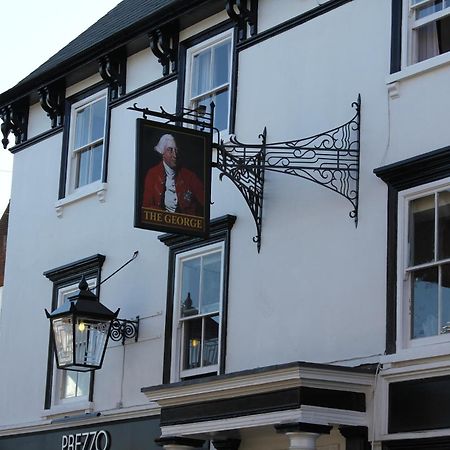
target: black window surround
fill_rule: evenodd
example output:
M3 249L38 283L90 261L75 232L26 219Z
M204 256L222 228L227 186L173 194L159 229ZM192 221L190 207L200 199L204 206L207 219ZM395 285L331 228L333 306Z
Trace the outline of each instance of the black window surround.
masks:
M196 46L209 39L229 30L233 29L233 43L231 51L231 65L232 67L230 85L230 105L228 129L229 133L234 133L235 123L237 92L238 54L236 49L237 35L238 31L231 20L227 20L179 43L179 73L177 93L177 111L181 111L185 104L186 75L187 63L187 53L190 48Z
M390 73L392 74L401 71L401 61L402 39L402 18L403 0L392 0L391 15L391 50Z
M106 102L105 133L103 143L103 167L101 179L102 183L107 181L108 154L110 127L111 107L109 103L110 93L110 88L106 82L99 82L67 98L65 102L65 117L63 131L61 162L59 190L58 199L62 199L66 197L66 189L68 173L68 166L71 120L71 111L74 104L103 90L107 89Z
M172 366L171 368L173 325L174 289L174 281L176 270L176 258L178 254L203 247L212 244L220 242L224 242L224 265L221 320L221 325L222 333L220 347L219 374L225 373L226 355L227 308L228 298L228 287L231 231L237 217L231 215L227 215L212 220L210 224L210 231L208 240L196 237L171 234L163 234L158 237L160 241L169 247L168 283L167 292L166 313L164 343L163 370L163 384L170 383Z
M106 256L100 254L96 254L89 257L46 271L43 275L53 282L51 311L58 306L58 299L59 291L63 288L75 284L80 281L82 274L87 278L95 278L97 287L96 294L100 295L101 270ZM54 365L53 348L54 344L49 330L49 346L47 366L47 374L44 409L50 409L52 404L53 377ZM94 373L92 373L90 383L88 400L92 402L93 396Z
M448 450L450 447L450 438L447 436L443 437L421 439L398 440L383 442L382 445L382 450L431 450L429 449L438 450Z
M431 152L375 169L373 173L387 183L388 189L387 214L387 267L386 308L386 354L392 354L396 352L396 337L397 331L396 327L397 311L397 262L398 226L398 195L401 191L445 178L450 175L450 146L448 146Z

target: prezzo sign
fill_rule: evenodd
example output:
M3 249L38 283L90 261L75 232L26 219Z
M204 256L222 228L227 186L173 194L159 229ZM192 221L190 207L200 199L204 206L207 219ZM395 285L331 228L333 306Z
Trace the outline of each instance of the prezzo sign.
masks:
M108 432L104 430L97 430L99 431L94 431L74 434L62 435L61 446L61 450L109 450L111 446L111 440L110 436Z

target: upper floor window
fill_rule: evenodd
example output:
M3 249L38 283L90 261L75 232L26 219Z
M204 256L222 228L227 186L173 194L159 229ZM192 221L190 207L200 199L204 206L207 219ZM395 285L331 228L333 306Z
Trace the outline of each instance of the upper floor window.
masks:
M408 280L411 316L410 335L411 339L434 336L450 333L450 188L446 188L409 200L408 205L409 214L408 221L408 258L406 268L406 275Z
M68 167L69 176L67 182L67 191L72 192L76 189L83 186L102 179L103 158L106 116L106 91L102 91L72 105L71 115L70 136Z
M410 43L409 54L409 63L413 63L420 62L449 51L450 49L450 0L409 0L409 9L407 17L409 18L409 39Z
M223 242L191 252L179 255L177 263L177 275L179 279L177 285L175 306L177 310L174 315L178 323L179 334L174 342L175 350L180 368L180 376L185 377L207 372L217 372L219 357L219 343L221 335L220 321L222 298L223 268Z
M231 230L236 217L228 215L211 221L209 237L207 240L197 237L168 234L159 236L160 240L170 248L169 259L169 279L167 299L164 352L163 383L167 383L198 376L220 374L225 372L226 350L227 306L228 301L227 292Z
M193 110L201 106L205 106L209 112L210 103L213 101L215 105L215 113L214 125L221 131L225 131L229 129L230 111L230 91L232 35L231 31L228 31L188 49L187 54L187 67L185 97L185 105Z
M90 410L93 397L94 372L81 372L57 369L53 348L53 342L49 341L49 348L45 403L45 409L50 410L50 414L58 414L63 412ZM101 274L101 268L105 259L104 255L97 254L86 258L48 271L43 274L53 282L53 293L51 310L55 309L67 301L70 296L79 290L78 285L82 276L85 276L90 289L94 290L95 286L99 286Z

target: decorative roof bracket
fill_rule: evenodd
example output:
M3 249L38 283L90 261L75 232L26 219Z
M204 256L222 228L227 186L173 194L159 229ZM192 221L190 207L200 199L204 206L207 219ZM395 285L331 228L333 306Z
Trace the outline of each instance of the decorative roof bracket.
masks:
M158 62L163 66L163 76L166 76L177 71L177 58L179 38L178 35L178 29L173 25L169 25L155 30L149 33L150 47L154 55L158 58Z
M0 111L0 117L3 122L1 125L1 132L3 136L2 143L4 149L6 149L9 142L8 137L11 132L15 135L15 143L16 145L26 141L27 137L28 117L29 106L28 103L28 97L25 98L5 106Z
M126 93L126 56L125 49L120 49L120 50L104 56L99 61L99 72L103 80L109 84L109 96L111 101L115 100Z
M360 122L361 98L359 94L357 101L352 103L355 113L351 119L342 125L310 137L287 141L267 143L267 132L266 127L259 136L261 142L253 144L242 144L234 135L226 145L221 139L219 143L211 143L217 151L216 160L211 164L222 173L218 176L222 180L224 176L231 180L242 194L253 216L256 226L256 235L253 239L259 252L261 247L262 229L262 219L265 170L297 176L321 185L337 193L347 199L353 207L348 216L354 219L356 227L358 222L359 181L360 159ZM210 129L212 142L215 131L220 136L219 131L213 126L215 104L211 103L210 113L187 109L178 114L168 114L162 107L160 112L134 106L127 109L141 112L144 118L155 116L177 124L184 123L193 125L200 129Z
M65 104L65 85L64 80L60 80L52 84L43 87L38 90L40 103L41 107L47 114L51 121L51 128L63 125Z
M236 23L238 31L238 42L243 42L247 37L247 25L248 25L251 37L257 34L257 18L258 0L227 0L226 5L226 11L231 20L232 20ZM250 5L248 9L248 4Z

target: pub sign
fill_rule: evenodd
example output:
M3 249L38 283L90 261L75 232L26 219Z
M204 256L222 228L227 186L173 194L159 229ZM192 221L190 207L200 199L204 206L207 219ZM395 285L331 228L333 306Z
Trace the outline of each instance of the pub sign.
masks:
M211 138L210 133L144 119L137 119L135 215L135 227L172 233L207 237L209 226L211 177Z

